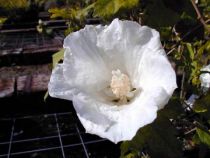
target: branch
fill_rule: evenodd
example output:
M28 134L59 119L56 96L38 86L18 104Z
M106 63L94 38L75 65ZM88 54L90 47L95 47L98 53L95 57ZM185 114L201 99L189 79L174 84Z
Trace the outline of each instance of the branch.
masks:
M182 75L181 87L180 98L182 101L184 98L184 88L185 74L185 70Z
M204 26L208 32L210 32L210 28L208 27L201 14L197 6L198 5L196 5L194 0L191 0L191 2L195 10L197 15L197 19L200 20L200 21Z

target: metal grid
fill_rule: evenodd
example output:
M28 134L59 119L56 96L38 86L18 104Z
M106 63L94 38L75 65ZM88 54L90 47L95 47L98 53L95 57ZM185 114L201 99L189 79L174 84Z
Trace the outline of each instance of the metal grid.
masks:
M85 133L83 128L80 123L72 112L68 112L64 113L59 113L40 115L19 117L13 118L0 118L0 158L114 158L119 157L119 146L112 143L106 139L102 139L96 136Z
M34 31L29 31L31 32L13 33L1 33L0 36L0 48L4 50L11 49L16 49L21 48L25 49L37 47L45 47L55 45L61 45L60 43L64 37L64 35L63 31L57 31L53 32L53 37L59 37L57 38L53 38L44 34L39 34L38 32Z

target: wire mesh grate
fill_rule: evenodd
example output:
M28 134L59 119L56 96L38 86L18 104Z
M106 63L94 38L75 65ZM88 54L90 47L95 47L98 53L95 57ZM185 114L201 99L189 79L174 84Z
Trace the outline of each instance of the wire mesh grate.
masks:
M49 158L97 158L114 158L119 157L119 146L112 143L105 139L100 138L94 135L87 134L84 130L79 121L74 117L75 115L71 112L64 113L60 113L37 115L27 116L12 118L0 118L0 158Z
M8 49L15 49L19 48L28 49L36 47L43 47L55 45L60 45L60 43L63 39L64 37L64 35L63 31L55 31L53 35L54 37L58 37L56 38L54 38L50 37L50 36L33 31L29 31L31 32L15 33L4 33L0 34L0 48L5 50ZM58 39L59 36L60 39Z

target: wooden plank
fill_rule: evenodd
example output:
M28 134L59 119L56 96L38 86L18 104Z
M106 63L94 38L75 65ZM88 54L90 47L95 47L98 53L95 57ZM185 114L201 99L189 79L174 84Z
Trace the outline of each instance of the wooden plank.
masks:
M50 79L50 74L38 74L34 75L30 76L31 75L19 76L17 79L17 91L20 92L27 93L32 92L47 91L48 87L48 83Z
M35 47L33 48L24 50L23 53L24 54L38 53L51 52L55 52L59 51L62 47L61 45L55 46L51 46L53 45L46 47L40 47L42 48L38 47L35 49Z
M47 91L48 87L48 85L50 78L51 75L49 74L39 74L37 75L33 75L31 83L31 92L43 91Z
M15 86L15 78L10 78L6 79L0 79L0 98L7 97L11 96L14 92Z
M5 67L0 68L0 79L6 79L15 77L31 75L44 74L50 74L51 72L51 64L45 64L43 65L38 65L22 66Z

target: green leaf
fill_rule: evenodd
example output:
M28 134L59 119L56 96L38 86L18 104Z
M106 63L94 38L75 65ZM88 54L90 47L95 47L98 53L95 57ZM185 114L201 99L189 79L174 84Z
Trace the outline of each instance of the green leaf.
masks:
M198 54L197 56L199 59L202 58L203 55L206 51L207 53L210 52L210 41L207 41L206 43L199 47L198 51L197 55Z
M135 151L134 153L130 153L127 155L122 158L136 158L137 153Z
M137 5L139 1L140 0L97 0L95 4L94 11L94 16L105 17L109 17L115 14L121 9L123 8L128 9L133 7Z
M193 60L194 58L194 51L191 43L186 43L187 51L188 49L190 59Z
M169 101L167 105L166 105L162 111L160 111L161 113L161 115L163 115L169 119L176 119L178 115L181 115L179 114L184 113L184 110L181 102L180 101L179 97L172 97Z
M210 93L206 94L208 95L203 96L197 100L196 99L195 103L193 107L193 110L198 113L204 113L210 111Z
M71 19L76 19L77 15L78 8L52 8L47 11L51 14L51 17L49 17L53 19L56 18Z
M207 112L208 111L207 108L206 108L202 106L198 105L193 108L195 112L200 113Z
M124 158L129 154L132 153L137 153L141 151L146 146L148 150L148 154L152 157L171 158L181 158L182 156L181 151L182 151L180 142L177 140L176 135L177 134L176 130L171 124L171 123L168 118L172 115L167 113L171 110L169 110L169 106L166 110L161 110L158 114L157 119L151 124L144 127L139 130L134 138L130 141L126 141L121 144L121 157ZM176 105L179 106L181 105Z
M26 8L30 5L29 4L27 0L5 0L7 1L3 0L0 0L0 7L2 8L9 9L7 10L12 9L22 8Z
M53 53L52 59L53 57L53 68L57 65L59 61L63 59L64 55L64 49L61 49L60 51L54 54Z
M4 17L0 17L0 24L4 24L4 22L8 19Z
M90 10L94 9L95 5L95 3L93 3L84 8L77 11L76 19L77 17L77 19L81 19L86 17L90 11Z
M199 138L201 142L205 144L209 147L210 147L210 135L206 132L199 128L197 128L196 131Z
M170 27L162 27L159 29L160 33L161 40L168 40L172 34L172 28Z
M199 137L197 133L198 132L196 132L193 137L192 140L195 144L200 144L201 142Z
M45 102L48 97L49 95L49 92L47 91L44 96L44 100Z

